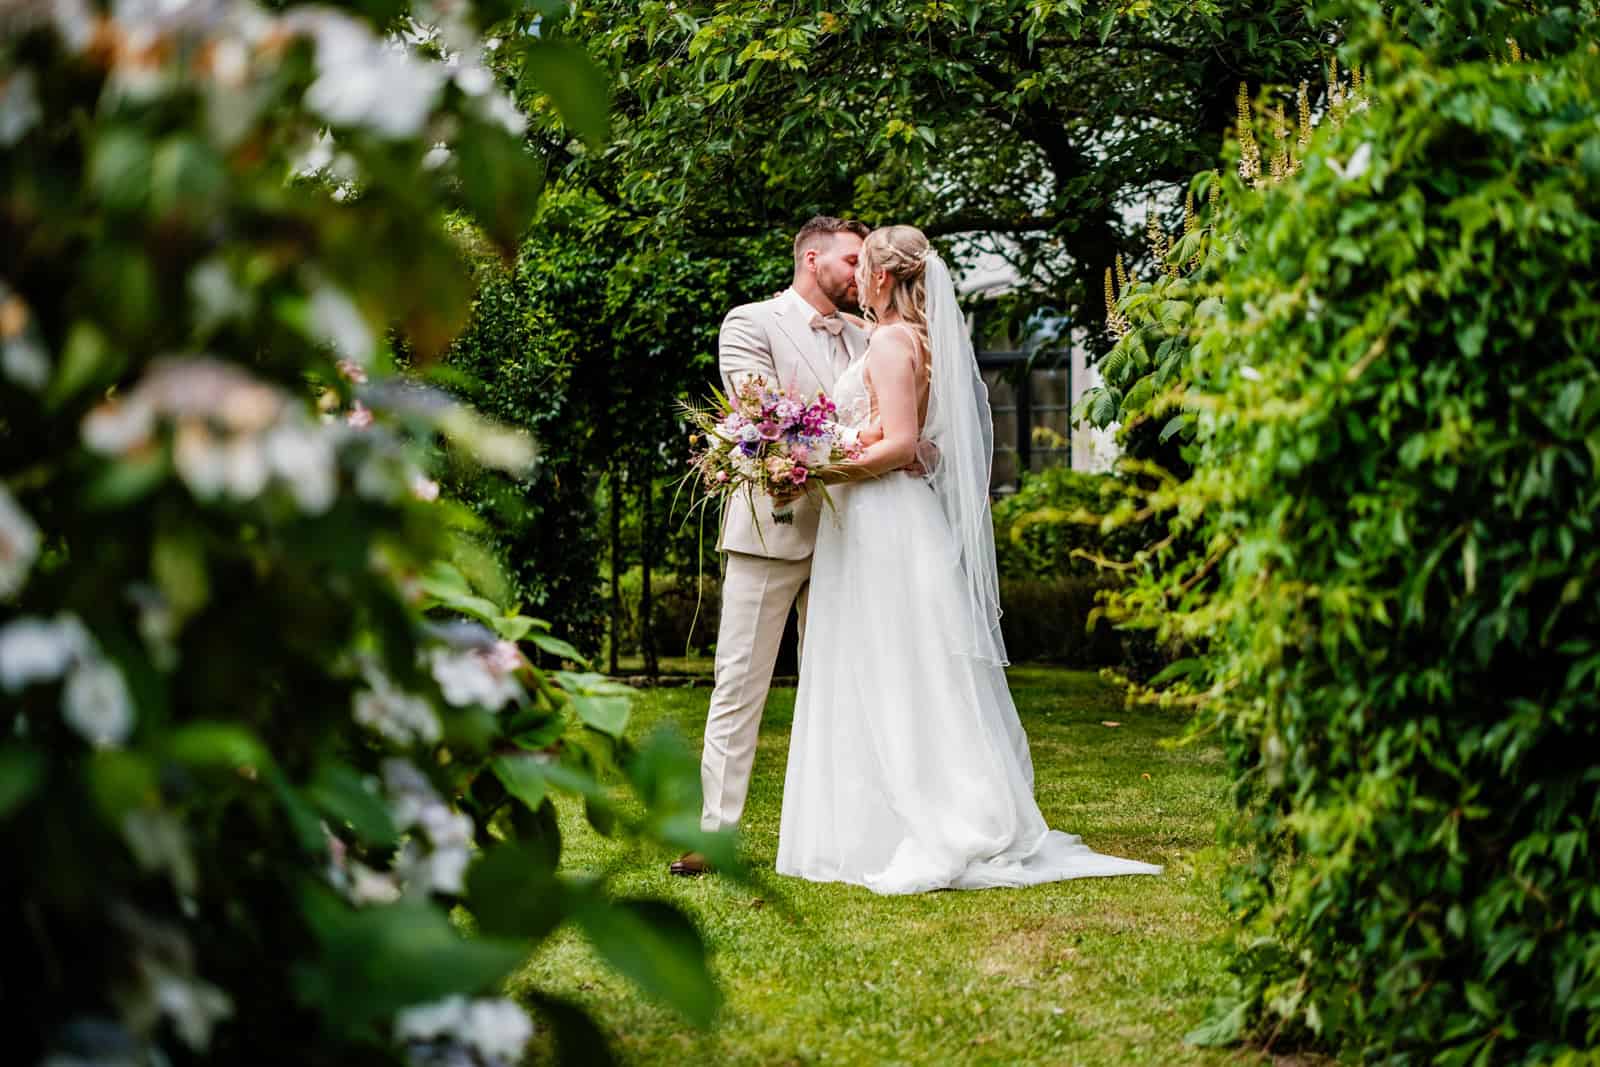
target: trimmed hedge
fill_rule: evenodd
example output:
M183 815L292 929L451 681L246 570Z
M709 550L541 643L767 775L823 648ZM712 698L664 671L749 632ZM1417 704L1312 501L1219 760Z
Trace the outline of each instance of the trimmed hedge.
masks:
M1170 670L1166 697L1204 702L1204 724L1223 738L1244 807L1233 838L1253 855L1229 889L1242 928L1234 994L1194 1039L1219 1043L1253 1035L1320 1040L1348 1057L1390 1063L1536 1063L1573 1055L1600 1042L1600 859L1591 836L1600 814L1600 104L1600 59L1591 45L1543 62L1442 62L1395 39L1382 39L1371 111L1316 148L1301 176L1259 197L1232 184L1241 215L1204 301L1164 308L1166 319L1194 324L1182 403L1195 414L1194 477L1171 492L1186 545L1120 597L1123 609L1168 636L1206 635L1205 655Z

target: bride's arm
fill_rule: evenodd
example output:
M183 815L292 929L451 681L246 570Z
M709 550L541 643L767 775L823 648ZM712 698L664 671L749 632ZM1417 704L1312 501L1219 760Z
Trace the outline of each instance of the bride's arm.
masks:
M880 330L874 337L865 358L878 408L882 438L866 447L858 459L826 469L820 474L825 483L851 482L875 477L904 468L915 460L919 432L917 355L914 343L904 330Z

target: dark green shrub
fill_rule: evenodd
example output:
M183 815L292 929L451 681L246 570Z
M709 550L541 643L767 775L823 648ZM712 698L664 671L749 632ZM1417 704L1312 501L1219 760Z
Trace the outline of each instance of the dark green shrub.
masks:
M1153 503L1176 509L1176 549L1117 598L1119 612L1171 639L1205 638L1205 655L1169 670L1162 698L1203 704L1202 725L1220 732L1240 785L1241 815L1232 839L1252 853L1229 892L1243 925L1236 995L1196 1039L1227 1041L1252 1033L1319 1040L1367 1061L1458 1063L1544 1062L1600 1041L1600 859L1590 841L1600 809L1600 393L1600 62L1592 45L1540 62L1443 62L1396 39L1377 38L1372 108L1313 151L1302 175L1261 196L1232 186L1240 219L1196 305L1179 398L1194 418L1193 477ZM1538 22L1556 39L1560 12Z
M1102 520L1127 496L1125 485L1116 477L1057 467L1029 473L1023 477L1017 492L993 504L997 558L1001 575L1008 578L1076 576L1090 577L1106 573L1095 559L1125 562L1139 545L1139 530L1125 525L1102 531Z
M1124 636L1102 618L1091 629L1089 622L1102 592L1114 586L1114 580L1102 577L1074 577L1003 578L1001 582L1002 630L1009 658L1013 663L1046 662L1083 668L1123 664L1125 657Z

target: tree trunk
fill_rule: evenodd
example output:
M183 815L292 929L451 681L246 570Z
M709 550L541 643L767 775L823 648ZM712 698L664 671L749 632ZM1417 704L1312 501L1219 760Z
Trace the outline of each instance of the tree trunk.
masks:
M640 461L639 487L641 504L640 550L642 570L641 595L639 611L640 639L645 674L653 678L659 675L659 666L653 622L652 570L656 549L656 533L654 525L652 456L646 455Z
M623 564L621 538L622 493L621 488L622 465L613 459L609 471L609 513L610 565L610 607L609 674L615 676L619 674L619 647L622 635L622 618L623 608L620 581L620 573Z

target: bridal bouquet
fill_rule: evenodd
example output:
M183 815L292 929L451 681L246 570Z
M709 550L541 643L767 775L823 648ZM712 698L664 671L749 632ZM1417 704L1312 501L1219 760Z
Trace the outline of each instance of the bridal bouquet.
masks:
M746 488L769 496L807 486L817 471L832 463L858 458L861 448L856 431L834 422L835 404L821 392L808 403L795 389L775 390L761 377L745 380L730 398L716 392L710 406L686 406L685 415L699 433L692 438L691 477L697 477L709 497L727 497ZM773 509L772 518L783 525L793 523L793 505L784 505Z

